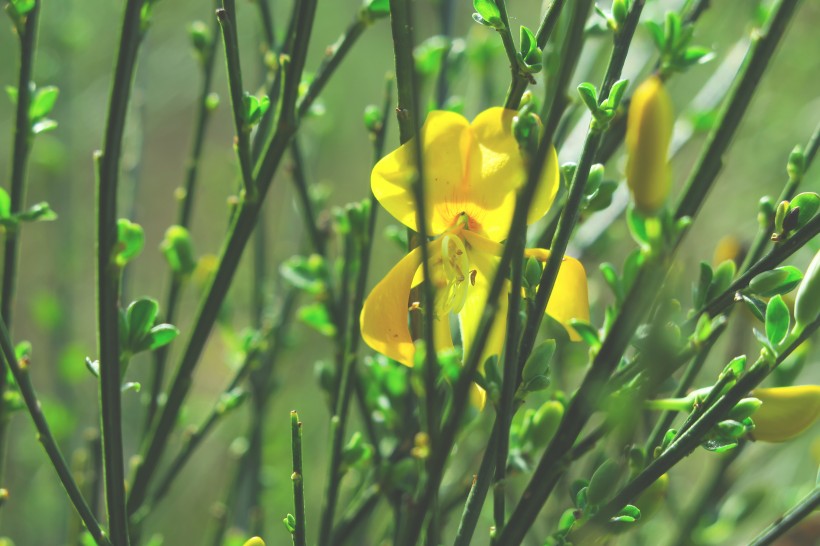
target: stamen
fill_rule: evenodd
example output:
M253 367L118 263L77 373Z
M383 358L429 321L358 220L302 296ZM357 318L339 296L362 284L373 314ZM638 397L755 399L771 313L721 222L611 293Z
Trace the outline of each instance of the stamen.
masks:
M466 302L467 290L469 285L465 282L469 274L469 261L463 240L458 235L446 234L441 238L442 250L442 263L446 285L436 303L440 316L448 312L459 313Z

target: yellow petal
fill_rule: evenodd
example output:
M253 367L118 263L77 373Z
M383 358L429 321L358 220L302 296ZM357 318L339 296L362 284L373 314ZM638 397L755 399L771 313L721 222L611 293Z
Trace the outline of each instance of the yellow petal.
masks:
M470 187L467 200L471 202L477 220L489 238L498 242L506 239L515 204L515 192L526 182L527 166L512 130L512 123L517 111L496 107L484 111L475 118L470 127L475 140L469 160L468 182ZM550 207L557 193L559 180L558 159L555 150L551 147L543 170L542 177L531 204L527 220L528 224L540 219Z
M416 248L395 265L373 289L364 303L360 317L361 334L367 345L376 351L409 367L414 365L415 346L409 330L409 299L411 287L417 286L414 278L421 282L421 248ZM434 342L437 351L453 348L448 316L443 316L434 321ZM430 255L430 267L434 268L436 263L441 264L440 246L434 242L427 244ZM437 277L434 270L433 278Z
M571 319L581 320L589 322L589 307L587 279L583 265L575 258L564 256L545 312L564 326L572 341L581 341L580 335L569 325ZM524 255L534 257L542 262L546 262L550 254L548 250L542 249L527 249Z
M469 358L470 352L487 299L492 281L496 271L498 258L475 252L470 254L471 266L476 269L475 284L469 288L468 296L462 311L458 314L465 358ZM500 354L503 348L506 331L507 300L509 289L509 282L505 280L506 286L502 291L497 304L497 309L480 360L481 364L479 369L483 369L483 364L489 356Z
M360 316L361 333L366 344L376 351L405 365L412 366L415 349L408 325L408 303L412 280L421 262L421 248L416 248L395 265L373 289L365 301Z
M632 194L636 207L643 212L652 214L662 207L670 190L671 182L667 159L669 145L671 141L674 119L671 101L660 78L655 75L644 82L635 92L629 109L625 139L628 156L626 172L627 182Z
M820 385L754 389L751 395L764 403L752 416L756 428L751 434L755 440L769 442L784 442L797 436L810 427L820 416Z
M471 139L468 121L458 114L444 111L433 111L428 116L421 130L425 179L425 195L428 233L432 235L440 234L446 230L460 211L454 210L452 216L445 218L446 208L439 205L449 202L453 194L458 192L464 177L464 164ZM416 164L412 146L416 141L412 140L384 157L375 165L371 174L371 187L375 197L390 214L409 228L419 232L416 214L417 209L412 187Z

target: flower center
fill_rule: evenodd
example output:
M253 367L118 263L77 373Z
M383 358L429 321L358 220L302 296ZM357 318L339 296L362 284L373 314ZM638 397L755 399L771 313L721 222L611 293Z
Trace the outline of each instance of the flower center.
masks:
M469 269L469 260L466 248L461 237L456 234L446 234L441 237L443 270L446 284L440 292L435 305L440 316L450 312L457 314L463 309L472 275Z

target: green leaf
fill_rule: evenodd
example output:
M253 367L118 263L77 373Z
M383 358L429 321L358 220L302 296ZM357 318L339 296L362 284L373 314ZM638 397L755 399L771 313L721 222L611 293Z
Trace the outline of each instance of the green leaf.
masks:
M42 119L50 113L55 104L59 94L59 89L54 86L46 86L36 90L33 96L29 109L29 118L32 122L36 122Z
M185 277L189 276L196 268L197 262L188 230L182 226L175 225L169 227L166 231L164 239L159 248L163 253L173 273L180 276Z
M365 9L371 20L385 17L390 14L389 0L370 0L366 2Z
M802 271L793 266L786 266L766 271L754 277L750 282L748 287L750 291L760 297L766 298L784 294L790 292L799 285L803 277Z
M418 73L424 76L431 76L437 73L441 68L444 56L451 46L450 42L446 37L439 35L435 35L421 42L414 50L414 54L415 66Z
M766 303L756 298L741 294L741 298L746 305L749 310L753 313L756 318L762 322L765 320L764 315L765 317Z
M719 265L715 270L713 276L712 281L709 287L706 300L707 302L711 301L726 291L731 284L736 272L736 265L734 261L730 260L726 260Z
M35 6L35 0L10 0L11 4L15 10L19 15L24 15L30 12Z
M699 46L692 46L685 49L678 58L678 63L684 67L686 67L698 64L704 64L713 59L715 55L710 48Z
M614 295L619 305L623 302L624 296L624 292L622 284L615 267L611 263L605 262L598 266L607 284Z
M798 209L796 224L795 229L799 229L806 225L815 215L820 208L820 195L812 192L804 192L794 197L789 204L789 212Z
M625 79L620 79L612 87L608 97L605 102L605 106L610 109L614 110L618 108L621 102L623 96L629 84L629 80Z
M665 40L667 47L670 51L676 50L679 44L679 40L681 35L681 23L680 16L674 12L667 12L666 14L664 30Z
M621 475L621 467L617 462L611 459L606 459L595 471L592 476L587 491L587 498L589 503L596 505L602 504L610 499L613 494L617 491Z
M144 245L144 232L141 226L126 219L118 219L117 224L118 240L114 250L114 261L118 267L123 267L135 258L140 254Z
M587 322L575 319L570 319L570 325L589 346L595 349L599 349L601 346L598 330L593 326Z
M308 257L300 256L294 256L286 260L280 267L280 272L285 280L295 287L312 295L320 295L324 293L326 289L326 285L327 271L325 262L322 256L315 254Z
M526 59L532 52L537 50L537 43L534 35L530 29L525 26L520 26L520 43L519 50L522 56Z
M52 221L57 219L57 214L51 209L49 204L45 202L41 202L33 205L27 210L13 216L20 221L25 222Z
M133 352L137 352L135 349L148 334L155 322L159 309L159 305L157 301L149 298L140 298L129 305L126 311L126 321L128 332L122 333L127 336L127 347L131 348Z
M636 506L632 505L626 505L616 516L610 519L611 522L629 523L633 523L641 519L641 512Z
M332 321L325 305L319 302L315 302L301 307L298 312L298 316L301 321L313 328L323 335L330 337L336 333L336 328Z
M777 346L785 339L789 329L790 323L790 315L788 307L779 294L770 300L767 306L765 318L765 324L766 336L773 346Z
M18 99L18 90L15 86L6 85L5 88L7 94L12 104L16 106Z
M653 21L647 21L644 25L653 41L658 51L662 52L665 50L665 46L666 42L663 28L657 22Z
M478 22L496 29L504 28L504 24L500 12L498 8L493 0L473 0L473 6L477 13L474 15L474 19ZM475 18L476 14L480 18Z
M590 111L594 114L598 113L599 107L597 92L597 90L594 85L588 82L584 82L579 85L577 89L582 100Z
M0 218L8 218L10 215L10 196L4 188L0 187Z
M541 376L549 374L549 365L552 359L556 349L556 342L552 339L548 339L539 344L531 353L524 366L522 373L522 378L525 383L537 376Z
M164 323L155 326L151 329L147 338L148 343L144 350L154 350L170 343L180 334L179 329L170 324Z
M54 120L50 119L43 119L36 122L32 125L32 133L36 135L40 134L54 130L58 127L58 123Z

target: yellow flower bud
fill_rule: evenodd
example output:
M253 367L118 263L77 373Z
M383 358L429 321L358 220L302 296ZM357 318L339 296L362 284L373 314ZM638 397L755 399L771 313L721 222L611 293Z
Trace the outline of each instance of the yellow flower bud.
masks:
M810 427L820 415L820 385L754 389L752 396L764 402L752 417L755 427L752 435L755 440L770 442L784 442L797 436Z
M252 537L243 544L243 546L265 546L265 542L259 537Z
M663 474L637 497L635 504L641 511L641 522L645 522L650 517L662 506L666 498L669 484L669 478L668 474Z
M668 150L671 139L674 120L671 101L660 78L654 75L644 82L635 92L632 98L627 121L626 144L628 155L626 175L636 208L643 213L654 213L663 206L670 189L671 181L667 161Z

